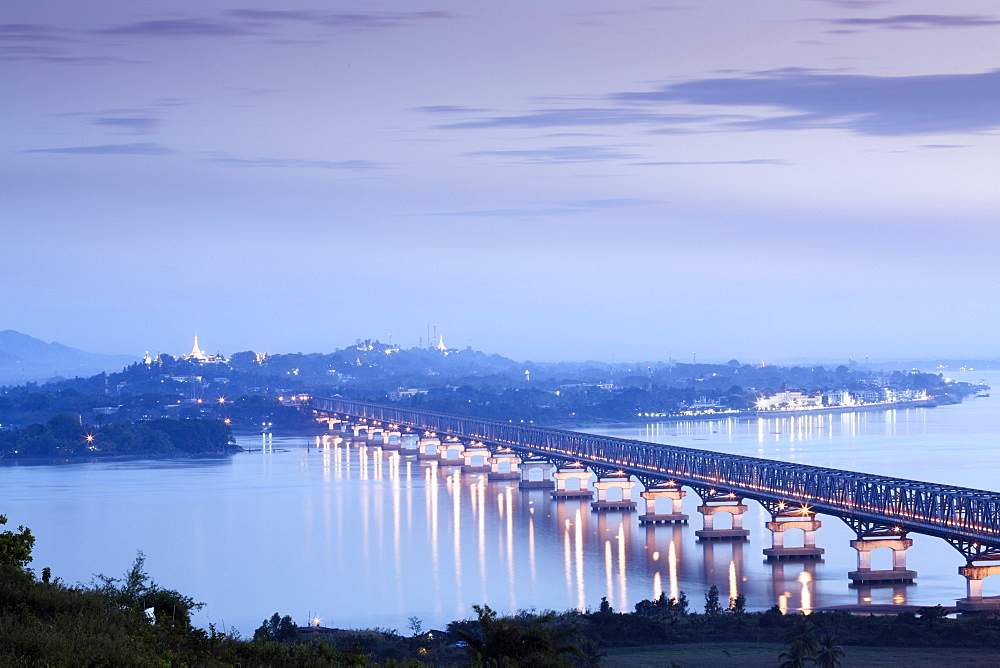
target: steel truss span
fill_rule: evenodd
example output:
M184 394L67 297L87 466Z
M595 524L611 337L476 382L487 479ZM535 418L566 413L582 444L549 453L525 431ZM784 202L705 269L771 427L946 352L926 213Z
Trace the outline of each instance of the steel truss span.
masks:
M320 413L381 422L471 439L560 462L580 462L600 471L621 471L647 482L670 482L712 492L713 496L728 494L761 502L766 506L798 504L799 509L840 517L849 524L903 533L913 531L944 538L970 560L1000 558L1000 493L778 461L583 433L430 412L337 398L311 398L308 407Z

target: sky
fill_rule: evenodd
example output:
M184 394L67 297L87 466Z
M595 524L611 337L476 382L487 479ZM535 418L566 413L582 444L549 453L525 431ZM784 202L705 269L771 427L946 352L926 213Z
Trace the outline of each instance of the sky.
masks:
M328 352L369 337L413 347L437 332L449 347L478 349L524 360L780 360L870 358L997 357L1000 187L1000 8L994 0L668 0L661 2L389 0L249 4L245 1L37 0L5 4L0 13L0 226L0 327L99 353L187 352L194 332L208 351Z

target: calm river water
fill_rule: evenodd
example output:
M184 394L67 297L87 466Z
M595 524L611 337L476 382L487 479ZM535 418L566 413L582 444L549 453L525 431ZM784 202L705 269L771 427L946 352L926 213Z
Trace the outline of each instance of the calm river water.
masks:
M34 568L49 567L67 582L89 582L93 574L122 575L140 549L147 555L147 569L157 582L207 603L195 620L249 634L276 610L302 623L317 615L325 626L407 628L407 617L417 616L427 630L470 615L473 603L486 603L500 610L597 607L604 595L616 609L629 609L640 599L684 591L698 610L713 583L726 596L744 593L752 610L778 604L793 610L852 603L868 598L880 603L947 604L964 595L960 555L942 540L915 535L907 566L919 573L916 584L867 592L849 588L846 573L856 567L856 552L847 545L853 534L839 519L823 516L817 540L827 550L821 563L770 565L760 551L770 545L766 513L752 501L743 521L752 534L748 543L698 543L693 532L701 526L693 492L684 501L691 525L642 528L631 513L592 513L585 501L552 502L545 491L518 491L515 483L487 483L482 476L405 459L373 447L325 447L315 437L241 437L241 444L259 451L218 459L136 461L0 467L1 510L12 525L27 524L36 536ZM938 408L761 419L666 423L600 429L609 435L995 490L1000 472L1000 400L996 396ZM971 372L964 379L1000 385L1000 374ZM889 550L875 551L872 568L890 568ZM985 582L986 595L1000 594L1000 582Z

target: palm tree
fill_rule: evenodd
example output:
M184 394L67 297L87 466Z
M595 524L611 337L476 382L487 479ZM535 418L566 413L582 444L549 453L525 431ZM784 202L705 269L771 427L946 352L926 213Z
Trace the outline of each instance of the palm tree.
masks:
M789 650L779 655L781 662L778 668L803 668L816 657L820 648L816 633L816 626L804 618L798 621L795 625L786 631L786 642L789 646Z
M846 654L842 646L838 645L836 637L832 634L825 634L820 641L818 650L814 658L815 663L821 668L839 668L843 665L841 660Z

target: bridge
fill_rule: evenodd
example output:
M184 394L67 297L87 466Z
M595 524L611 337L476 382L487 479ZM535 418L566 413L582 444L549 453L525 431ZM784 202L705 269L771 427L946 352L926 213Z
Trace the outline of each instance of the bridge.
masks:
M314 397L304 405L321 420L375 430L402 438L404 430L422 433L428 448L420 456L441 457L450 449L473 452L477 447L487 452L495 479L524 479L522 486L534 486L522 474L533 468L546 467L541 483L556 487L552 497L591 496L591 492L567 490L564 484L568 478L584 479L595 473L598 501L592 504L595 510L635 508L627 497L633 475L644 485L648 512L639 521L687 521L680 512L681 487L689 487L699 495L706 528L695 533L702 539L746 539L740 517L746 509L742 499L754 499L770 513L774 547L764 551L768 558L817 558L824 550L815 546L814 535L820 524L817 513L841 518L858 536L850 545L858 550L858 569L848 575L858 585L912 581L916 573L905 568L905 550L913 544L905 535L910 532L940 537L957 549L967 562L958 572L967 578L968 597L958 602L962 610L1000 609L1000 598L982 598L982 580L1000 569L1000 493L890 477L521 424L451 415L338 398ZM871 571L870 551L885 546L893 550L892 570ZM786 548L782 540L786 529L803 529L804 547ZM714 529L713 516L718 512L732 514L732 529ZM655 499L665 496L674 500L673 513L656 514ZM607 491L613 488L623 489L622 501L608 500ZM513 468L501 473L499 464L514 461ZM548 477L554 465L556 482Z

